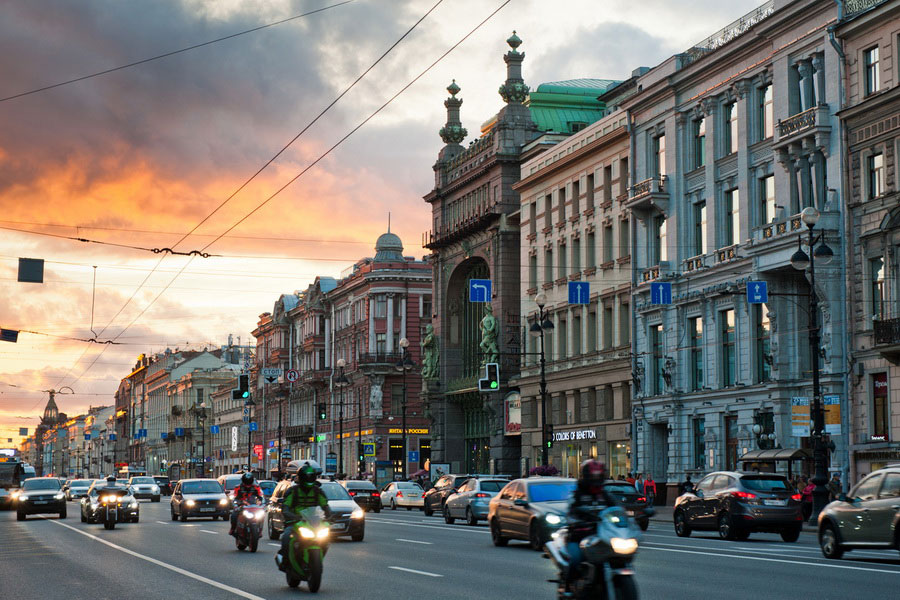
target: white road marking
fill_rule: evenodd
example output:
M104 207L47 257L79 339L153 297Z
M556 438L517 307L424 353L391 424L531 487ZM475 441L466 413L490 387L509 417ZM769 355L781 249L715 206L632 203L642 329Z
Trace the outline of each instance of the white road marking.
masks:
M388 568L390 569L402 571L422 575L432 577L443 577L443 575L428 572L401 567L395 566L389 566Z
M412 527L436 529L443 531L450 531L469 532L490 534L490 532L485 528L475 528L450 526L424 525L412 523L405 523L398 521L387 520L367 519L368 522Z
M48 521L71 530L100 543L124 553L156 565L219 589L250 600L265 600L264 598L194 573L176 566L139 553L105 540L62 522L55 520L47 519Z
M397 538L396 541L398 541L410 543L428 545L432 545L432 542L429 542L413 540L401 538Z
M275 547L281 548L281 544L272 543L268 543L268 545Z
M199 531L210 534L218 535L220 533L218 532L206 530L199 530Z
M167 522L163 521L161 521L157 520L156 522L160 524L168 524Z

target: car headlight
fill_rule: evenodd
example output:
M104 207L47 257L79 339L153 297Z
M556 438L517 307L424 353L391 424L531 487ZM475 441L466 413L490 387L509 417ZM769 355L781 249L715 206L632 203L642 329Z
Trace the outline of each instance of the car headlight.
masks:
M253 519L254 517L254 513L250 511L246 510L245 509L242 513L245 519Z
M29 497L28 495L23 493L19 493L16 497L19 500L26 501L30 498Z
M61 492L56 494L55 494L54 498L57 499L63 499L65 498L65 494Z
M153 485L150 490L154 493L158 493L160 490L160 489L157 485Z
M113 495L109 495L105 497L102 499L106 502L111 502L115 503L117 501L117 497Z
M564 519L560 516L552 513L545 516L545 520L548 524L553 525L558 525L563 523Z
M618 554L632 554L638 549L638 541L634 538L612 538L610 541L611 548Z
M311 539L316 537L316 534L311 530L305 527L300 527L299 529L300 533L303 538Z
M220 505L224 506L228 504L228 499L226 498L222 498L219 502Z
M350 515L352 519L360 519L364 518L365 512L361 508L357 508Z
M322 528L318 530L317 534L317 538L321 540L327 538L329 534L329 529L327 528Z
M190 500L190 499L186 501L186 505L189 507L193 507L196 504L194 500Z
M138 508L138 504L137 500L132 500L129 506L131 507L129 508Z
M260 520L264 519L266 514L265 511L260 510L259 512L258 510L255 516L258 520Z

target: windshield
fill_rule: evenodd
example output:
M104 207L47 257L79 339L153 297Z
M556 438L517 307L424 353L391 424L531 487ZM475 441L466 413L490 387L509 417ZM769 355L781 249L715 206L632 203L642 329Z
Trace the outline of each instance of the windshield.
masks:
M346 489L338 483L328 482L330 483L323 483L321 487L325 495L328 500L352 500L352 499Z
M74 480L70 482L70 487L88 487L92 484L92 480Z
M345 484L347 489L351 489L356 490L356 489L367 490L372 490L376 489L373 483L364 481L346 481Z
M418 484L410 482L401 482L396 485L400 489L407 489L420 490L422 489Z
M168 483L169 481L168 477L156 476L153 478L156 482L161 483Z
M240 485L241 483L241 475L236 475L234 476L228 476L224 478L224 483L225 489L231 490Z
M130 480L132 484L154 484L157 482L151 477L134 477Z
M182 485L182 493L186 494L219 493L223 492L222 488L218 482L209 480L211 481L201 481L187 482Z
M543 483L533 483L528 486L530 500L534 502L561 501L567 500L575 488L575 481L571 482Z
M636 488L626 483L615 483L611 484L608 484L605 486L608 490L620 493L636 493Z
M785 477L775 476L743 476L740 480L744 487L751 490L760 491L792 491Z
M56 479L43 479L33 478L25 481L22 487L25 491L38 490L57 490L61 488L59 481Z
M509 481L480 481L480 490L486 492L499 492Z

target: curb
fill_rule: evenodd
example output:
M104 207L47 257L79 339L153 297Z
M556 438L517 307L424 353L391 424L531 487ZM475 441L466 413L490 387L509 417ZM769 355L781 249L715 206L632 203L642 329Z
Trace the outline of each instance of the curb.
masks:
M654 516L649 519L650 522L655 522L664 523L672 525L673 521L671 515L667 520L667 518L658 516ZM807 524L803 524L801 532L804 533L808 533L817 534L817 528Z

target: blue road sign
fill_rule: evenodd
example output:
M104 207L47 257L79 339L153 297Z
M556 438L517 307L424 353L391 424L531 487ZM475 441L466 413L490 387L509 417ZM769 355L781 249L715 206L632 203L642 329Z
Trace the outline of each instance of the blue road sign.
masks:
M651 282L651 304L656 305L667 305L672 303L672 287L670 282Z
M487 279L471 279L469 282L469 301L473 303L485 303L490 302L492 295L492 289L491 280Z
M747 294L748 302L752 304L760 304L768 302L767 286L767 282L763 281L747 281Z
M137 437L142 438L146 438L147 436L147 430L145 429L138 429L138 433Z
M375 456L375 443L362 443L363 449L363 456Z
M175 428L174 432L177 437L183 437L184 435L184 428Z
M84 440L91 440L91 434L89 433L84 433Z
M109 441L116 441L117 437L115 433L110 433L108 437Z
M220 427L217 425L212 425L210 428L210 432L213 434L217 434L220 433Z
M257 431L258 429L258 423L256 422L250 422L249 425L249 431Z
M161 432L161 439L167 439L167 432Z
M589 304L589 297L590 291L588 282L574 281L570 281L568 284L568 300L569 304Z
M420 455L419 451L409 451L408 454L408 462L418 463Z

